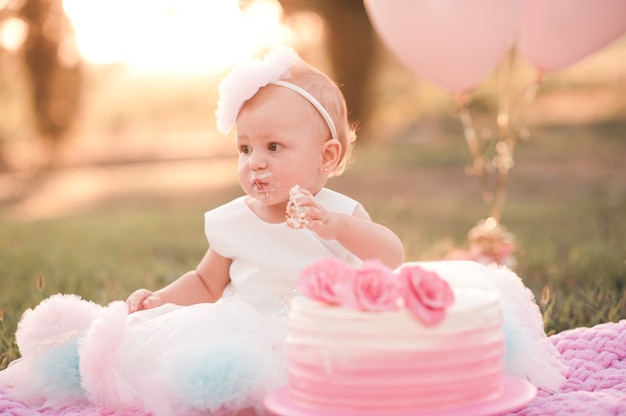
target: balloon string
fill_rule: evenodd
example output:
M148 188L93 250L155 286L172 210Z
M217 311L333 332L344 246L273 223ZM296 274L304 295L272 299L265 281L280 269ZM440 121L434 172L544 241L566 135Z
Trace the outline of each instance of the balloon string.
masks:
M459 107L458 112L463 128L465 138L474 163L467 169L467 173L476 176L479 180L482 196L487 208L489 217L500 223L506 198L509 172L514 165L514 152L519 138L513 131L511 124L511 90L512 76L511 72L514 56L514 49L512 48L499 67L499 87L497 123L499 133L495 147L495 155L490 161L486 156L480 142L466 97L461 94L457 97ZM495 177L490 187L489 174L493 166Z
M510 101L511 97L510 89L512 80L511 71L512 62L514 58L514 48L511 49L499 67L499 99L497 121L500 138L496 146L496 155L493 159L493 164L496 168L495 193L492 208L491 206L490 216L500 223L507 192L508 174L510 170L514 165L513 155L517 141L517 136L512 132L511 123L511 105Z
M466 141L473 159L473 165L469 168L467 173L478 177L484 202L489 206L493 201L493 195L489 188L487 174L487 162L480 145L478 139L471 114L467 105L464 101L460 101L461 106L458 111L463 128Z
M532 103L535 101L539 88L543 81L543 74L541 70L537 70L532 80L514 96L513 102L517 104L517 110L516 108L518 127L517 132L518 140L524 141L528 139L530 135L526 123L527 125L528 112Z

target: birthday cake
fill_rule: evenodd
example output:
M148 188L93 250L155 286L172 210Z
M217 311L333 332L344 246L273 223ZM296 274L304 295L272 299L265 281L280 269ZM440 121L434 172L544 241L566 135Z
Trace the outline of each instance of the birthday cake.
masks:
M304 295L293 299L290 310L287 349L288 390L292 401L302 408L325 410L332 412L406 413L458 408L496 398L502 391L504 342L502 313L497 295L488 291L472 288L453 289L434 272L423 269L416 265L392 272L378 262L367 262L358 270L335 260L323 260L306 269L298 282L298 289Z
M297 230L306 228L311 225L310 221L306 217L306 215L300 204L300 199L307 196L307 192L298 185L296 185L290 189L286 213L286 225L291 228Z

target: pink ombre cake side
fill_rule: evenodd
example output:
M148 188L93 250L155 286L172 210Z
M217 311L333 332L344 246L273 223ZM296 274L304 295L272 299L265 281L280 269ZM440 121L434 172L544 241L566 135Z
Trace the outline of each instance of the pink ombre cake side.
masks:
M494 293L475 289L454 289L454 303L448 310L444 320L433 326L426 326L404 308L395 311L367 312L311 300L303 296L293 299L289 319L289 331L287 342L289 389L292 399L301 406L315 409L368 412L409 412L457 408L496 397L502 389L504 339L502 315L498 298Z

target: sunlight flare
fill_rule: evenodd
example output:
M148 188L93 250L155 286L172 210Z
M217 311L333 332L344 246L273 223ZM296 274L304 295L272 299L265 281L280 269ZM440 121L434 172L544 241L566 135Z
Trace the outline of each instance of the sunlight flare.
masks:
M261 49L275 47L289 38L289 29L281 24L282 8L276 0L253 0L240 8L237 0L222 0L214 1L192 0L64 0L64 8L74 27L79 51L85 60L94 64L123 63L132 70L143 73L204 73L223 70L243 58Z

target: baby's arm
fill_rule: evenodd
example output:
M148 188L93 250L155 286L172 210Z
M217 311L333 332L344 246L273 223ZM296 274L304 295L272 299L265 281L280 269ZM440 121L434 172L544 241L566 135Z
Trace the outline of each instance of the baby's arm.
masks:
M404 262L405 254L402 242L396 234L386 227L372 221L369 215L362 206L359 204L352 215L326 211L323 216L324 220L314 224L310 229L315 232L323 238L335 239L347 249L362 260L373 259L378 259L392 269L399 267Z
M288 206L288 219L287 224L293 228L306 228L314 232L323 239L336 240L352 253L361 259L378 259L394 270L404 262L405 253L402 243L398 236L383 225L373 222L368 214L362 206L358 205L352 215L328 211L323 206L319 205L312 195L307 191L299 189L299 195L294 196L295 201Z
M189 305L198 303L215 302L220 298L224 289L229 282L229 271L231 260L224 257L209 249L195 270L187 272L165 287L155 292L144 289L140 289L132 293L126 301L130 313L141 310L153 308L168 303L172 303L180 305Z

